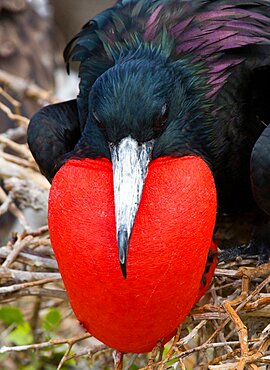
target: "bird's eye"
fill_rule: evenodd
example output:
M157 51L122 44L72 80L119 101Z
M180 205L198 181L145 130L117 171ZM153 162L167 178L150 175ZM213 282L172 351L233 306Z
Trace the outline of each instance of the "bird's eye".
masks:
M97 125L100 129L104 130L105 128L104 122L100 119L95 111L92 112L92 113Z
M158 132L162 130L167 122L169 113L168 105L165 103L162 107L161 111L158 115L154 123L154 131Z

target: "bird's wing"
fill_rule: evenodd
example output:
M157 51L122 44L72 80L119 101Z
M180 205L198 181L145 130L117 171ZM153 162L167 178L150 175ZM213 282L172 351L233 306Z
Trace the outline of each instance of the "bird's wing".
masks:
M63 103L55 104L44 107L33 116L28 127L28 143L31 151L42 172L50 182L51 182L60 165L62 164L63 156L73 149L77 142L80 136L80 131L76 100L72 100Z

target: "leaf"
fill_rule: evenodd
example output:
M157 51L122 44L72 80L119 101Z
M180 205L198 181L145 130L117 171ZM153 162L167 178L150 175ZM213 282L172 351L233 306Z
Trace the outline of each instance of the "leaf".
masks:
M16 345L24 345L33 343L33 337L31 333L31 328L29 324L30 323L24 322L20 324L7 336L7 338L8 340Z
M14 323L19 324L23 323L24 320L23 317L21 310L15 307L11 306L4 306L0 308L0 320L1 320L8 326Z
M43 320L43 324L42 325L44 329L48 331L52 331L57 327L61 320L61 314L59 310L55 308L53 308L49 310L49 311L46 315Z

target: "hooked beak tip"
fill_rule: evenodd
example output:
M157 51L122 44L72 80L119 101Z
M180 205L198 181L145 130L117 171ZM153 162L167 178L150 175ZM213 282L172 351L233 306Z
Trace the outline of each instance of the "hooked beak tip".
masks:
M118 243L119 259L121 270L124 278L125 280L127 276L126 269L127 256L128 244L128 240L129 242L128 233L126 227L123 225L121 225L117 236Z
M120 261L120 266L122 274L124 279L126 279L127 275L126 268L126 261L122 264Z

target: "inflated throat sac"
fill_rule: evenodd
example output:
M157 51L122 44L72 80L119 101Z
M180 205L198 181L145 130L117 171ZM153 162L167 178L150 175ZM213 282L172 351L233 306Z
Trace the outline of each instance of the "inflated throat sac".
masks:
M216 213L216 194L214 182L211 172L205 162L197 156L179 158L165 158L154 160L150 164L138 212L135 221L130 241L127 262L127 279L123 278L119 264L115 222L112 165L107 159L93 160L89 159L68 161L56 174L51 188L49 202L49 228L53 248L72 308L78 319L90 333L109 346L123 352L149 352L162 338L167 338L184 319L200 295L201 281L211 243Z

